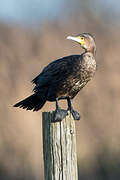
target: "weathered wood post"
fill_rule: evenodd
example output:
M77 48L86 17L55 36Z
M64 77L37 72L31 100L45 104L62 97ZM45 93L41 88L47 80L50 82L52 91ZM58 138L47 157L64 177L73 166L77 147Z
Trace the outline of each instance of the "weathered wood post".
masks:
M42 113L43 133L43 146L44 166L44 174L45 180L78 180L77 160L76 147L76 139L75 126L75 122L72 116L69 112L68 115L65 119L60 122L56 122L54 123L52 122L54 117L54 112L44 112Z

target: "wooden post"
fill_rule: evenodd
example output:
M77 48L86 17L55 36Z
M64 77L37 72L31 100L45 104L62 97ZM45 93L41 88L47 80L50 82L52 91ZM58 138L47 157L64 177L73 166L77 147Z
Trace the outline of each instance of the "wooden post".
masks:
M44 112L42 113L43 133L43 146L44 166L44 172L45 180L78 180L77 160L76 147L76 139L75 126L75 122L72 116L69 112L68 115L65 119L60 122L52 122L54 117L54 112Z

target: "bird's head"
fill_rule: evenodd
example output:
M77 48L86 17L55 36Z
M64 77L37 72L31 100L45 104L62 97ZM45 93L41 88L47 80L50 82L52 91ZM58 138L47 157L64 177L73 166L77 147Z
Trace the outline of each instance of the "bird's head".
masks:
M81 34L80 34L76 36L69 36L66 38L74 41L75 41L80 44L80 46L84 49L85 49L86 52L92 52L94 55L96 51L96 48L95 41L93 37L90 33L83 33Z

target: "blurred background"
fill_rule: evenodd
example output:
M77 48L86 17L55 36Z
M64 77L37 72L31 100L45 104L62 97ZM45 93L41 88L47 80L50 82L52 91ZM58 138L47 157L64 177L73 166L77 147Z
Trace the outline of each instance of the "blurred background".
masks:
M85 0L36 0L1 0L0 3L0 87L0 180L43 180L43 173L42 136L42 130L41 117L42 111L49 111L55 109L55 103L47 103L41 111L37 112L32 112L12 107L17 101L21 100L32 93L33 86L31 80L41 72L42 68L53 60L61 57L73 54L79 54L83 52L76 43L66 40L66 36L78 34L82 32L90 32L96 37L97 50L96 61L97 59L98 69L96 74L92 81L77 95L73 102L75 109L81 113L81 120L76 122L77 140L77 147L79 174L79 180L116 180L120 179L120 78L120 71L120 0ZM65 103L61 102L63 108Z

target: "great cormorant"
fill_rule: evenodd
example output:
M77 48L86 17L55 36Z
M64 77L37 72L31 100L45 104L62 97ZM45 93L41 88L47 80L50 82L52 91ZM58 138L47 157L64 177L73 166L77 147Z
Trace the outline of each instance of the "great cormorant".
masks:
M67 111L70 110L75 120L79 120L81 118L80 117L79 113L74 110L72 106L71 99L73 99L77 94L87 83L92 78L95 73L96 69L96 64L95 57L96 47L94 39L92 35L88 33L83 33L76 36L68 36L67 39L70 39L80 44L80 45L84 50L84 52L80 55L73 55L64 57L59 59L52 62L44 68L42 72L34 79L32 81L35 85L34 90L33 88L34 94L21 101L14 105L14 107L19 107L28 110L38 111L42 108L46 101L56 101L56 107L54 120L57 121L61 121L67 115ZM58 103L59 99L67 99L68 104L68 108L67 110L61 109Z

